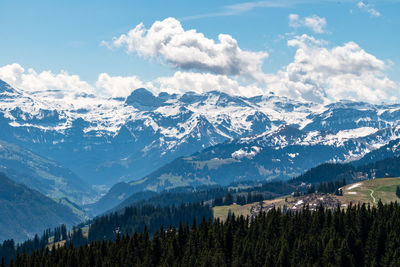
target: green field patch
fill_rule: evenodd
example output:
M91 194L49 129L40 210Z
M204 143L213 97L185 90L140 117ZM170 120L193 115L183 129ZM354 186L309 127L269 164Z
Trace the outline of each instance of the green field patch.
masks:
M129 185L133 186L138 185L144 183L147 179L148 178L143 178L145 179L142 179L130 182Z
M343 196L339 198L344 202L348 204L351 202L354 203L364 203L376 204L380 199L383 203L387 203L394 202L400 200L395 193L397 186L400 186L400 178L380 178L378 179L369 180L358 182L360 186L350 189L354 184L345 186L343 190ZM375 203L373 201L373 197L375 198ZM371 192L373 196L371 197Z
M221 166L227 164L229 164L238 161L232 158L222 159L218 158L214 158L214 159L203 161L195 161L187 160L187 162L192 164L194 165L196 169L203 169L206 167L210 170L214 169L218 169Z
M229 213L234 214L236 215L234 216L251 216L254 211L255 206L259 206L260 202L253 202L255 203L250 203L245 205L231 204L233 205L223 206L219 206L213 207L213 211L214 217L215 219L219 219L223 221L226 219ZM271 200L264 200L263 203L263 207L266 208L273 206L277 208L281 208L282 209L287 200L293 200L293 198L289 196L285 196L287 197L282 197Z

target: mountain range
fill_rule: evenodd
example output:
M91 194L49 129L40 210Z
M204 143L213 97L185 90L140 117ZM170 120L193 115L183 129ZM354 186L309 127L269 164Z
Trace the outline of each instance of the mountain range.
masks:
M366 155L400 138L400 104L372 104L361 102L345 101L323 104L297 101L271 94L249 98L231 95L218 91L212 91L201 94L190 92L181 95L164 93L156 95L143 88L136 89L127 98L107 98L84 94L69 95L68 102L63 91L51 90L32 92L13 87L0 80L0 140L24 149L51 162L55 162L73 174L76 181L81 180L95 190L90 201L79 199L79 204L94 202L97 195L106 193L111 186L116 185L100 201L104 207L95 209L111 208L136 192L148 190L157 192L180 186L221 185L248 180L262 180L289 179L323 162L347 162L361 159Z

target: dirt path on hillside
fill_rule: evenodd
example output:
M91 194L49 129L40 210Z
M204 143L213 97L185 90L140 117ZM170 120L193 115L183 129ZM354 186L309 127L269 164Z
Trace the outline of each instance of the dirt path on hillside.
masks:
M373 195L374 191L375 190L369 189L371 191L370 195L373 200L373 203L376 203L376 200L374 196Z

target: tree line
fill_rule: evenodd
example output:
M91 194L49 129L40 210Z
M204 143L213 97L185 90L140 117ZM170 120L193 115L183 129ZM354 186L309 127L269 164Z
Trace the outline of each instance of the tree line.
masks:
M190 223L194 220L200 220L203 218L213 218L212 208L201 203L190 203L188 204L182 204L178 206L173 205L165 207L149 205L139 206L133 206L125 208L123 213L119 213L117 212L97 218L90 224L88 238L89 242L101 240L115 240L118 234L127 234L131 235L135 232L141 232L146 228L151 235L162 226L168 227L169 226L177 227L181 223Z
M245 205L251 203L262 201L266 199L270 199L271 198L268 194L268 196L264 196L264 194L252 192L248 192L247 194L241 193L233 194L232 192L228 192L224 197L218 197L213 200L213 206L216 206L231 205L235 203L239 205Z
M308 194L316 193L314 192L329 194L327 193L338 195L342 195L342 193L343 193L341 188L346 185L346 180L344 179L340 180L342 181L338 181L332 182L333 181L325 182L321 182L316 188L316 186L312 184L313 185L308 186L307 190L307 194Z
M203 217L213 219L212 208L201 203L189 203L176 206L175 205L163 207L159 205L155 206L149 204L143 205L135 205L126 208L121 212L116 212L93 219L90 223L88 235L86 237L82 230L84 223L68 232L65 225L61 225L53 230L47 229L40 238L37 234L33 239L31 239L19 244L15 244L14 240L7 240L0 244L0 259L7 265L19 255L29 255L37 253L39 251L43 251L54 243L60 241L65 241L66 246L70 245L77 248L85 245L89 242L108 240L112 241L116 239L118 235L138 233L143 232L145 228L151 236L162 226L169 226L176 227L181 223L187 223L190 225L193 219L200 221Z

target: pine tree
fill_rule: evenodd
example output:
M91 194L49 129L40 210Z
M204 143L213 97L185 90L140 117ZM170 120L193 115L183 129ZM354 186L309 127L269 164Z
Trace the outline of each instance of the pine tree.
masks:
M281 246L280 251L278 257L277 266L286 267L286 266L290 266L289 249L287 239L286 241L285 239L281 241Z
M231 193L227 193L224 199L224 205L232 205L233 203L233 197Z
M396 189L396 195L399 199L400 197L400 186L397 186Z

